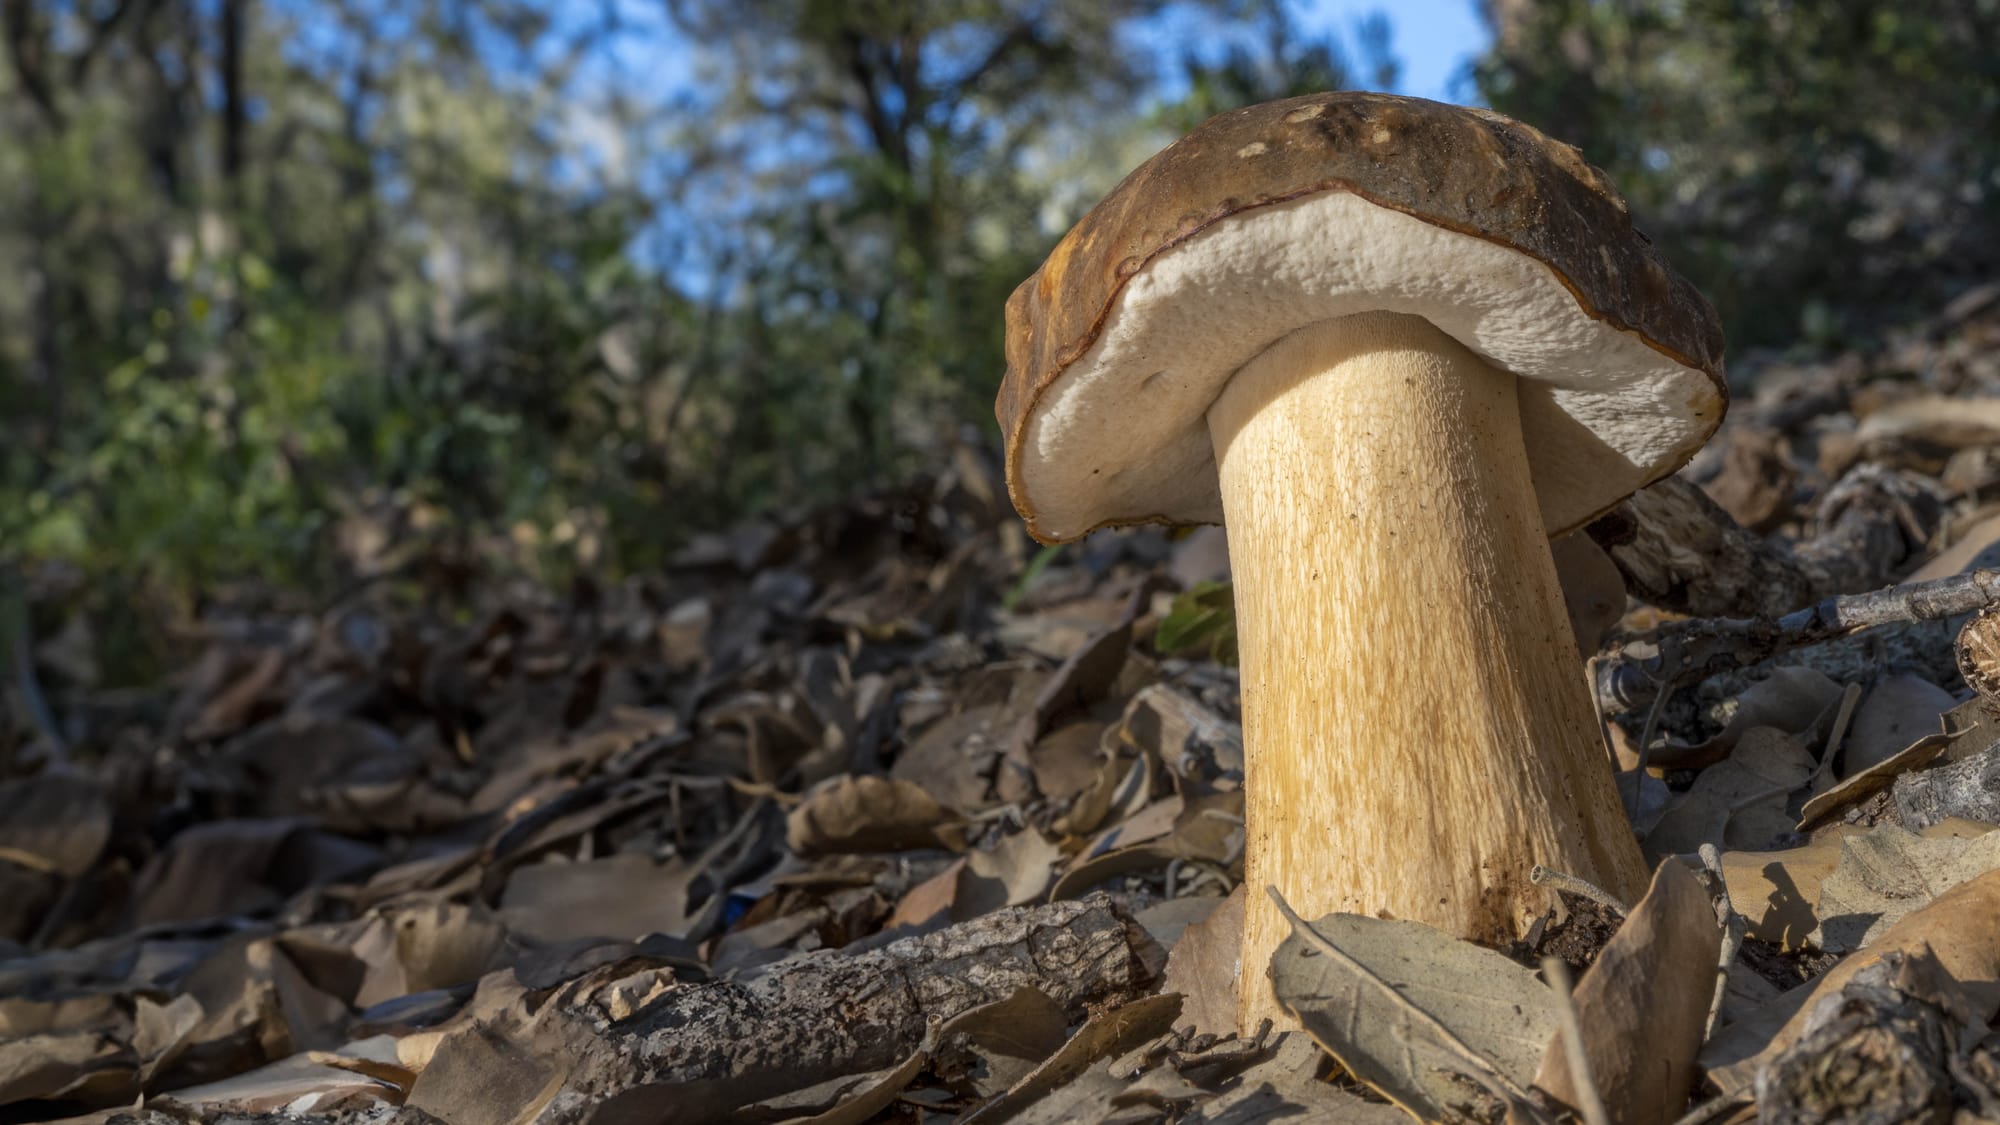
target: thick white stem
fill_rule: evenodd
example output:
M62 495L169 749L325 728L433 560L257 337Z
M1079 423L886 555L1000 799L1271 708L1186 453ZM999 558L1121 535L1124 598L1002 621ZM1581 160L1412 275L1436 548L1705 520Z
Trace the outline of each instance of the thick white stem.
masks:
M1265 1015L1289 1023L1272 996L1264 969L1286 930L1263 890L1274 884L1305 919L1340 911L1418 920L1471 939L1505 940L1549 899L1528 877L1537 862L1584 877L1630 899L1643 890L1645 872L1598 738L1520 437L1515 381L1418 317L1374 312L1322 323L1290 335L1241 369L1208 413L1226 512L1242 663L1248 830L1240 1017L1247 1029Z

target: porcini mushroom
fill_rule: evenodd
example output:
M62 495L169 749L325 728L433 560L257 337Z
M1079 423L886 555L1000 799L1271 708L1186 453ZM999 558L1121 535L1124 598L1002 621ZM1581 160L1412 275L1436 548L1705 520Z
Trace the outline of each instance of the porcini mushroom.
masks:
M1468 938L1503 941L1549 900L1528 874L1540 862L1636 897L1646 875L1599 740L1547 544L1683 464L1717 427L1725 407L1721 335L1714 310L1635 230L1615 189L1572 148L1496 113L1380 94L1333 93L1256 106L1215 117L1135 170L1069 232L1007 304L1007 373L997 401L1011 496L1037 540L1057 543L1115 524L1225 522L1234 568L1246 752L1248 896L1239 1013L1246 1029L1278 1010L1263 971L1285 928L1263 889L1274 884L1304 918L1344 910L1423 921Z

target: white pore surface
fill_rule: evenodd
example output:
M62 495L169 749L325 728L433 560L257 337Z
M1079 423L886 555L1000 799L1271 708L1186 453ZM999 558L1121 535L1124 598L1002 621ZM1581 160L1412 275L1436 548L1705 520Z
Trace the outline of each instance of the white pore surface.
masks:
M1233 372L1276 340L1310 323L1370 311L1420 315L1495 365L1520 375L1524 438L1545 521L1552 534L1587 520L1687 455L1709 428L1698 412L1719 405L1708 378L1587 314L1549 268L1526 255L1383 208L1344 192L1327 192L1228 219L1154 259L1117 297L1099 341L1045 392L1025 436L1019 479L1043 537L1067 540L1103 523L1163 517L1178 522L1222 522L1223 511L1205 413Z

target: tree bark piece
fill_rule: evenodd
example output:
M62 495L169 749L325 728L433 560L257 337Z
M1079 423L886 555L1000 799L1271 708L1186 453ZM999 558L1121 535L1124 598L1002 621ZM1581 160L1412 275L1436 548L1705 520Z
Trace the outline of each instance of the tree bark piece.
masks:
M667 969L603 972L566 986L546 1002L513 1005L500 1015L450 1033L420 1077L407 1104L462 1121L484 1120L464 1099L484 1068L504 1069L521 1088L554 1088L536 1122L717 1121L745 1105L833 1078L892 1067L922 1047L930 1028L967 1010L1006 998L1022 987L1038 988L1075 1020L1094 1008L1123 1003L1152 991L1164 954L1131 916L1102 895L1039 907L1001 910L966 923L862 953L833 952L792 959L740 980L676 983ZM619 999L652 996L626 1014Z
M1915 477L1864 465L1840 480L1819 506L1821 531L1795 546L1745 530L1697 486L1681 478L1667 478L1636 494L1589 527L1589 534L1614 558L1634 596L1663 608L1700 617L1778 617L1831 596L1877 588L1895 580L1933 532L1941 509L1929 489Z

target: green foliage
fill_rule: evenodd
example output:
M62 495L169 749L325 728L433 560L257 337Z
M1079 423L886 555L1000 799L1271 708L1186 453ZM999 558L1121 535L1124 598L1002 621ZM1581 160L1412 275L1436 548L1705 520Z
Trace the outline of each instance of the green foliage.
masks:
M1624 190L1645 228L1715 301L1729 325L1732 350L1867 328L2000 269L2000 51L2000 5L1988 0L1931 0L1890 6L1862 0L1554 0L1548 3L1497 2L1489 5L1498 45L1477 69L1480 88L1493 105L1578 146Z
M929 468L957 441L988 439L1004 300L1076 217L1139 160L1207 115L1249 102L1395 76L1385 20L1365 21L1346 42L1308 35L1282 0L869 2L670 0L662 7L521 0L149 0L149 4L16 4L0 22L0 568L60 562L109 610L152 590L184 603L236 578L321 590L374 574L427 543L542 578L650 566L685 535L761 508L828 497ZM1999 266L1999 7L1984 0L1881 6L1852 0L1492 0L1499 43L1478 74L1492 103L1578 143L1621 182L1648 227L1724 306L1736 344L1831 332ZM1221 643L1228 609L1210 593L1186 602L1194 643ZM666 72L694 75L687 93L659 95Z
M1237 663L1237 638L1233 599L1233 583L1205 581L1176 596L1167 617L1161 621L1155 636L1155 649L1164 656L1199 647L1213 660L1232 666Z

